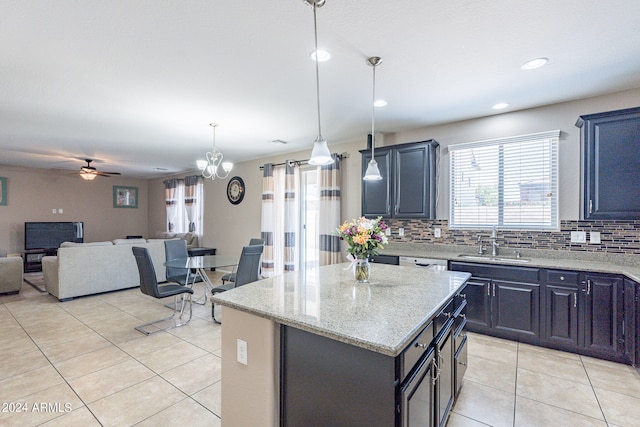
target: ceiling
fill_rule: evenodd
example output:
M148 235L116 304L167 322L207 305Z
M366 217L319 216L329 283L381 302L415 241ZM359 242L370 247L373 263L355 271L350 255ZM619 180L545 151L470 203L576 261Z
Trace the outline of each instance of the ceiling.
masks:
M85 157L95 159L94 167L134 177L154 177L191 170L212 144L211 122L217 122L216 141L226 160L237 162L311 148L317 133L315 63L308 57L314 46L312 9L301 0L274 0L259 2L212 0L112 0L101 2L81 0L3 0L0 4L0 164L57 169L79 170ZM319 64L322 134L331 144L361 140L364 148L371 125L372 72L365 59L379 55L384 61L376 70L376 93L389 104L376 110L376 132L393 132L494 114L490 106L500 101L509 102L511 111L640 87L640 2L636 0L540 0L533 2L506 0L401 0L329 0L318 11L318 44L331 52L331 60ZM528 72L519 68L527 60L542 56L551 59L545 67Z

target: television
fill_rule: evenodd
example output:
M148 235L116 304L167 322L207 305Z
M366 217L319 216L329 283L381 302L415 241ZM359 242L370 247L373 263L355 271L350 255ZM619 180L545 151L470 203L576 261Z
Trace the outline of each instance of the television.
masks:
M61 243L67 241L81 243L83 242L83 222L25 222L25 250L35 250L37 249L49 251L54 251L59 248Z

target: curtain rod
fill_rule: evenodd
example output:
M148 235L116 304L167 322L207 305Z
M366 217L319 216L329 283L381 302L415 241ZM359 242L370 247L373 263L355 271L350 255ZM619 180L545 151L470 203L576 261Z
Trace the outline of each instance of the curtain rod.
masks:
M298 165L308 164L309 159L306 159L302 160L291 160L288 162L292 162L297 164ZM337 156L339 160L343 160L344 159L349 158L349 153L344 153L340 154ZM282 162L280 163L274 163L273 166L280 166L285 165L288 163L286 162ZM260 166L259 169L262 170L264 169L264 166Z

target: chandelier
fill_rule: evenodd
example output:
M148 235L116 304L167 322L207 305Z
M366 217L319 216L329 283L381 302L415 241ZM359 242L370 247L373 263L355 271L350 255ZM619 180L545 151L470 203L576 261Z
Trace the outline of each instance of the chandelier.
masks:
M327 165L334 162L328 147L327 142L321 135L320 104L319 63L317 54L315 60L316 74L316 84L317 106L318 132L318 136L314 142L311 156L308 163L312 165ZM308 5L313 6L315 47L314 52L318 53L317 19L316 14L317 8L321 7L325 4L325 0L302 0Z
M379 168L374 156L375 140L375 100L376 102L375 93L375 72L376 66L380 64L383 60L379 57L369 57L366 63L373 68L373 89L372 110L371 139L371 159L368 164L363 180L382 180L383 178L380 173Z
M213 147L212 151L206 153L206 160L197 160L197 166L201 171L203 177L209 179L215 180L217 178L224 179L228 177L233 167L233 162L223 162L223 155L216 147L216 142L215 131L218 124L212 123L210 125L213 129ZM224 173L223 174L220 170L221 168Z

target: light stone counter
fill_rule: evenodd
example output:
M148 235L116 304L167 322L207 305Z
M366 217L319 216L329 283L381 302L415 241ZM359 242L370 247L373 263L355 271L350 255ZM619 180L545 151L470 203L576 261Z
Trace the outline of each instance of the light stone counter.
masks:
M440 271L371 263L371 275L369 284L357 284L348 263L303 270L258 281L217 295L212 298L216 303L332 339L394 357L400 354L411 341L466 281L470 277L469 273Z
M477 253L477 247L471 246L442 245L418 243L389 243L380 254L391 255L429 258L474 263L486 263L516 266L561 269L618 274L624 275L640 284L640 255L633 255L608 253L550 250L520 249L521 257L529 262L509 261L503 259L514 256L515 248L499 247L499 261L492 261L490 256L485 254L483 259L472 259L460 257L459 254L466 254L473 255Z

